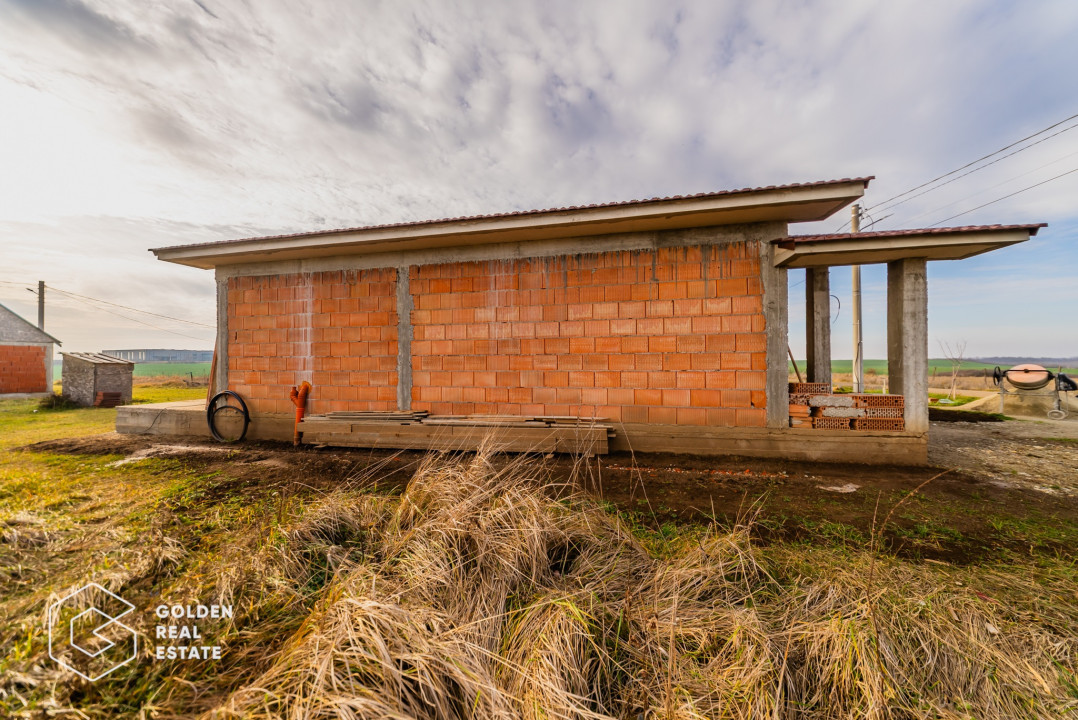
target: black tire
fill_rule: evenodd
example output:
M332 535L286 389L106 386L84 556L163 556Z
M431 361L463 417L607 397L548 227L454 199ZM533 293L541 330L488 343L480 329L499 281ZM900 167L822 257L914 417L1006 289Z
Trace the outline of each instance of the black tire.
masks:
M250 416L246 403L238 393L229 390L220 392L213 397L207 407L207 423L212 436L218 441L226 443L237 442L244 440L250 424ZM225 409L236 410L235 406L226 404L217 407L217 401L223 398L235 398L240 405L239 409L242 413L243 421L242 431L237 439L227 439L219 433L215 421L217 413Z

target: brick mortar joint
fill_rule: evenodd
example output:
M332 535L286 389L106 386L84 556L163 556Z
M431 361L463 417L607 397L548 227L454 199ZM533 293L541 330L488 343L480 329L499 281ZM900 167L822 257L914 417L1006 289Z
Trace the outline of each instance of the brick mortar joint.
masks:
M412 383L412 344L414 333L410 317L414 307L410 284L411 265L402 265L397 268L396 287L398 326L397 349L397 401L399 410L407 410L411 409Z

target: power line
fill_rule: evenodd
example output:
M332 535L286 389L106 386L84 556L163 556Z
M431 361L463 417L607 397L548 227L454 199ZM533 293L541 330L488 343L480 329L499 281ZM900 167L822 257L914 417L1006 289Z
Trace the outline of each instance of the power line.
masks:
M1066 118L1021 139L1013 142L993 152L979 158L962 166L873 205L870 209L879 209L886 204L934 184L943 179L947 178L971 167L1057 127L1078 118L1078 113ZM1031 144L1007 156L1013 155L1050 138L1045 138L1035 143ZM834 232L840 232L848 225L850 221L846 221ZM1059 132L1063 132L1077 126L1077 124ZM1055 133L1051 137L1061 133Z
M949 217L932 224L930 227L940 224L983 208L1026 191L1040 186L1073 173L1078 172L1078 167L1071 170L1035 184L1021 189L973 208Z
M104 307L100 307L72 294L54 287L48 286L54 291L69 297L76 302L86 305L96 310L102 311L138 324L147 326L156 330L208 343L210 339L190 335L158 326L138 319L130 317Z
M47 285L46 289L51 290L75 297L80 300L84 300L120 308L144 315L151 315L156 318L161 318L178 322L184 322L190 326L194 326L216 330L218 326L213 326L204 322L197 322L193 320L186 320L159 313L153 313L149 310L145 310L100 299L100 297L93 297L68 290L61 290L55 286ZM9 285L19 287L26 287L29 283L10 280L0 280L1 285ZM37 292L31 288L26 289Z
M874 207L878 207L891 201L920 189L968 168L1024 142L1072 120L1078 118L1078 113L1051 125L1037 132L1023 138L1008 145L927 182L878 203Z
M1029 149L1062 133L1078 127L1078 123L1070 126L1028 145L955 177L940 184L908 197L901 201L888 206L892 209L909 201L927 194L967 176L991 166L1014 155ZM878 210L889 201L888 200L868 208Z
M87 296L82 295L47 285L47 289L52 289L70 296L82 299L104 304L123 309L174 321L188 324L211 329L215 329L215 326L203 323L183 319L143 310Z
M1078 154L1078 150L1062 156L1023 173L1013 176L993 185L934 209L922 212L914 216L905 219L905 222L910 222L927 215L931 215L957 204L986 193L989 191L1007 184L1013 181L1031 174L1074 156Z

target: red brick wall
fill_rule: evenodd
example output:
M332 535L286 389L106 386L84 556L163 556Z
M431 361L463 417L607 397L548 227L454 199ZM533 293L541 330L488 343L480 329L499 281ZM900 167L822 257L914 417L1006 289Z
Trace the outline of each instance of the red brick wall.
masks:
M13 393L35 393L48 392L45 364L45 347L29 345L23 346L0 345L0 394Z
M232 278L228 279L228 360L230 388L240 393L256 413L290 413L295 410L289 398L289 389L307 379L315 388L307 407L313 413L341 410L391 410L397 407L397 354L396 269L359 270Z
M413 298L413 408L438 414L491 413L550 415L600 415L627 422L732 426L765 426L766 342L757 243L738 243L721 246L616 252L557 258L443 264L411 268L410 286Z

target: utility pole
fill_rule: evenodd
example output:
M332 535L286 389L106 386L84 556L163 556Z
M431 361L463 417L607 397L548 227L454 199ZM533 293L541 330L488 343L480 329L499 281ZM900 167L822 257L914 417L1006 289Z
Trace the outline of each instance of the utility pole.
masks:
M864 393L862 323L861 272L860 265L853 265L852 270L852 306L853 328L853 361L852 365L853 389L855 393ZM854 235L860 232L860 215L861 209L859 203L852 206L851 230Z
M37 294L38 304L38 328L44 332L44 311L45 307L44 303L45 289L45 285L44 281L38 281L38 288L36 292L30 288L26 288L26 291Z

